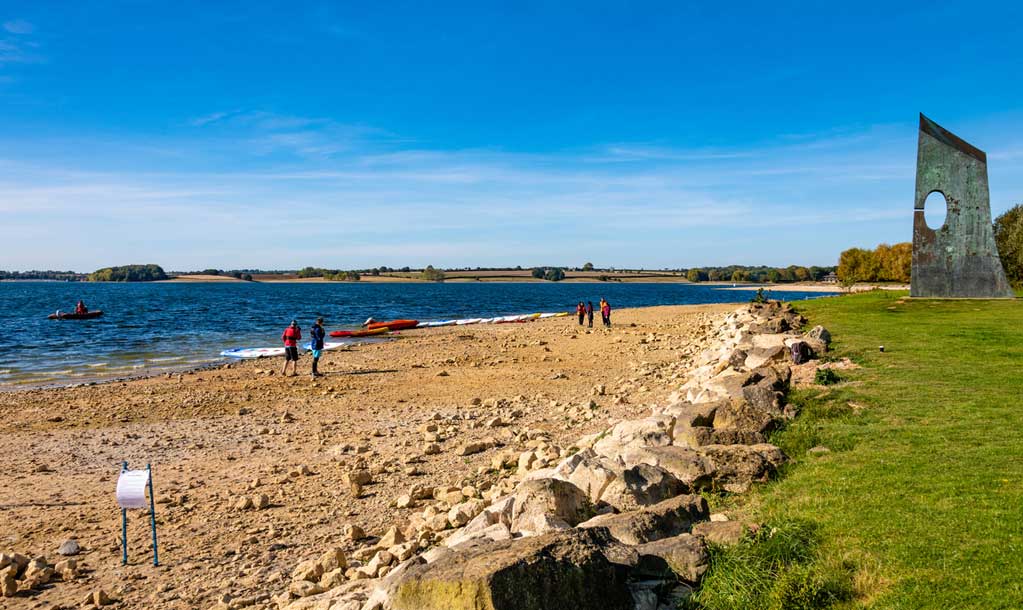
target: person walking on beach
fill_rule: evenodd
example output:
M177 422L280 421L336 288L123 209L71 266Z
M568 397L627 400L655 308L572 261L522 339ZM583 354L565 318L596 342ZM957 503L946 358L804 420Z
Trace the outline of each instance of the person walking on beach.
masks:
M584 323L585 311L585 307L584 303L580 301L577 306L576 312L578 317L578 323L581 327Z
M323 327L323 318L317 318L310 331L311 339L311 349L313 358L311 376L315 378L320 376L318 369L318 361L324 347L325 331Z
M296 320L292 320L290 324L282 334L282 338L285 348L285 362L282 371L282 376L287 376L288 363L293 361L292 376L297 376L298 348L298 342L302 337L300 328Z
M601 311L603 323L605 327L610 328L611 326L611 308L610 304L606 300L602 300Z
M594 307L592 301L587 302L586 312L588 323L588 328L593 328Z

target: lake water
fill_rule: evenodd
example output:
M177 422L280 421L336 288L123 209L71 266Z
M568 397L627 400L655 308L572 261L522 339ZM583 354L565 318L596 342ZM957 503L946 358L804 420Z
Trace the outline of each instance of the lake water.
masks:
M327 330L356 326L370 316L380 319L406 318L428 320L574 310L576 302L607 298L614 308L749 301L754 291L724 291L711 286L667 283L397 283L393 284L353 283L127 283L0 282L0 388L63 384L155 373L222 361L219 352L230 347L280 346L280 333L291 319L297 319L305 332L316 317L325 317ZM48 320L46 316L58 309L71 312L80 297L91 310L103 310L106 315L96 320L73 321ZM781 292L777 297L792 300L823 296L819 293Z

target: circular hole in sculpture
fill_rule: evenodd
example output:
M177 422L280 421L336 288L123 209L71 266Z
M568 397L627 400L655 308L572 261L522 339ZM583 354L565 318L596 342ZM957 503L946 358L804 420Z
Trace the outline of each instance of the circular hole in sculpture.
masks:
M926 225L933 230L937 230L943 227L947 219L948 204L944 194L938 191L934 191L929 194L925 200L924 207L924 216Z

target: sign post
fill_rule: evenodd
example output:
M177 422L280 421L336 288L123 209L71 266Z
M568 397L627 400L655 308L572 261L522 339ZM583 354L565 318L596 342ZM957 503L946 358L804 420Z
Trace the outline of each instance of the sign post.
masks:
M153 489L151 464L147 464L146 470L128 470L128 463L124 460L117 484L116 495L122 518L122 566L128 563L127 510L132 509L146 508L146 491L148 490L149 499L148 504L153 545L153 565L158 567L158 547L155 514L155 494Z

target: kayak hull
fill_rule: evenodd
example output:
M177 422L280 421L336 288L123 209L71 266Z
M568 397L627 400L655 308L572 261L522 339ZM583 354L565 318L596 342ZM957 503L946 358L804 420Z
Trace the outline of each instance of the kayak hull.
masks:
M50 314L47 319L72 320L79 320L92 319L100 317L104 314L102 310L88 312L83 314L73 313Z
M418 327L419 322L416 320L393 320L391 321L370 323L367 327L368 330L376 330L381 329L393 331L410 329Z
M330 331L330 337L374 337L377 335L383 335L388 332L388 328L382 329L375 329L363 331Z

